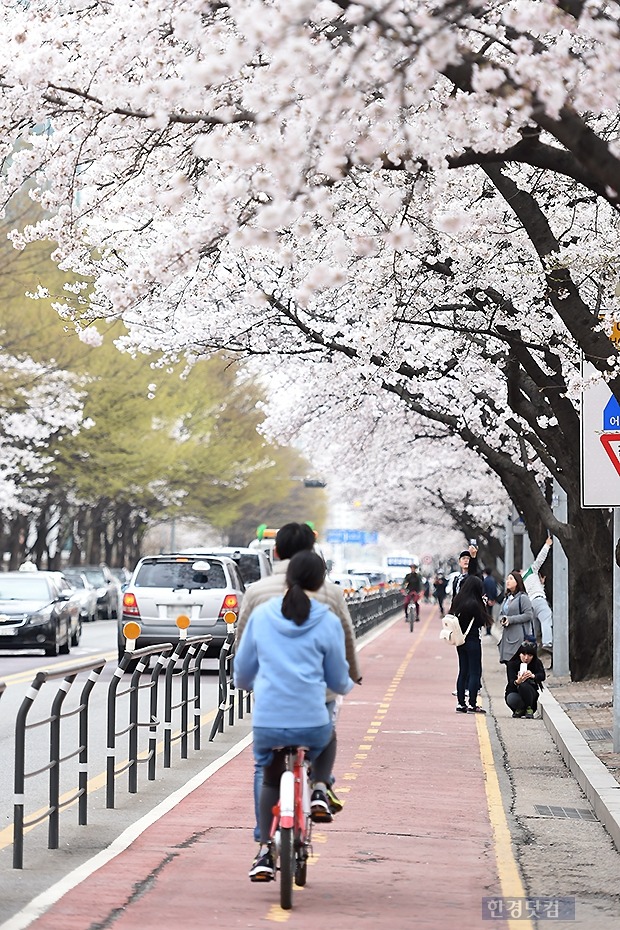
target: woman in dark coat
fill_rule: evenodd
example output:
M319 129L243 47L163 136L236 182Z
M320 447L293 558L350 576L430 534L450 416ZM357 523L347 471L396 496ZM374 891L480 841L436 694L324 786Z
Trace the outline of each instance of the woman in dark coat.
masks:
M472 712L479 713L487 712L477 705L477 697L481 684L482 662L482 653L480 637L480 628L486 625L487 617L486 607L483 600L483 582L477 575L467 575L462 582L459 589L452 602L450 612L458 617L462 632L466 634L464 645L457 647L459 666L457 682L457 712L462 713ZM465 690L469 691L468 704L465 703Z
M536 644L531 642L523 642L518 653L507 664L507 676L508 680L505 693L505 701L513 712L512 716L533 719L537 706L539 693L542 689L546 673L544 666L538 657Z

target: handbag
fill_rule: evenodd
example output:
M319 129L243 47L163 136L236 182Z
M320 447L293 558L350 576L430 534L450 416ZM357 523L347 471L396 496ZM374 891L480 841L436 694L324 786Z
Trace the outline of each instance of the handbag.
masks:
M523 642L526 642L536 644L537 642L533 624L533 621L530 621L531 633L527 633L525 629L525 624L522 623L523 634ZM521 614L521 594L519 594L519 611Z
M452 614L447 614L442 617L442 629L439 635L440 640L445 641L451 645L458 647L464 644L466 637L470 630L474 621L473 616L465 632L462 631L458 617Z

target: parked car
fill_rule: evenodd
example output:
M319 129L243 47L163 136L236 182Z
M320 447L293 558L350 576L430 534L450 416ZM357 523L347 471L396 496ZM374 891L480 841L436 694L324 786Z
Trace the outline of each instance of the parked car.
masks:
M221 547L217 546L210 548L204 547L182 550L182 552L231 558L237 566L245 587L267 576L272 574L272 565L266 553L262 550L240 547Z
M342 587L345 594L351 594L360 592L364 590L363 578L360 582L360 576L356 576L348 574L329 573L328 578L331 582Z
M111 566L109 570L112 575L118 582L121 587L122 592L123 591L131 578L131 572L124 567L111 568Z
M59 572L37 571L33 572L14 572L0 573L0 648L10 650L33 649L43 649L47 656L69 653L72 639L79 641L81 626L79 618L79 607L69 584Z
M99 615L98 604L98 595L97 588L91 583L83 572L78 568L67 568L63 573L75 591L75 595L78 601L80 609L80 617L82 622L91 622L96 621Z
M141 625L141 632L135 643L136 648L168 642L175 644L180 636L175 619L182 614L190 617L189 636L210 633L213 637L206 655L218 655L227 633L224 613L231 612L238 615L245 588L236 563L227 557L205 556L199 553L175 553L144 557L139 561L123 596L122 616L118 624L118 650L120 659L125 651L125 638L122 631L125 623L133 619Z
M89 565L77 566L76 570L83 574L87 579L97 590L98 615L102 619L113 619L119 617L121 609L121 591L120 584L111 572L107 565L103 564L99 565ZM73 568L68 567L64 571L68 578Z

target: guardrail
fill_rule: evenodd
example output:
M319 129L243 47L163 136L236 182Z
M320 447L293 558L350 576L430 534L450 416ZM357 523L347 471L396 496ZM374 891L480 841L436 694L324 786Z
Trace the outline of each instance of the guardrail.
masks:
M353 623L356 637L360 636L383 621L389 615L402 607L405 598L399 590L391 590L385 593L374 594L358 599L348 599L347 604Z
M106 663L105 658L90 662L82 662L56 672L52 669L38 672L17 714L15 732L14 826L13 868L23 868L24 830L48 818L48 849L59 848L59 811L78 800L78 825L87 825L88 706L90 694ZM163 707L163 768L170 768L173 742L179 741L181 759L187 759L190 735L195 750L201 749L201 664L212 639L210 635L187 638L188 617L183 617L178 644L163 643L137 650L131 648L136 641L128 638L126 651L113 675L108 689L107 710L106 808L114 808L116 778L127 770L129 794L138 792L138 764L147 763L149 780L155 780L158 732L162 725L159 712L159 680L165 672ZM229 623L226 638L219 655L218 706L209 741L224 730L226 717L230 726L250 713L252 694L234 687L235 626ZM357 638L402 606L403 596L398 590L347 601ZM49 763L33 771L25 772L26 735L29 730L48 724L50 729ZM43 814L29 820L24 817L26 780L49 771L49 806ZM49 716L30 724L27 719L37 696L45 682L63 679L53 702ZM79 756L78 789L72 796L60 802L60 764ZM61 758L61 720L79 714L78 748ZM79 707L63 714L63 703L76 677L85 670L90 673L81 693ZM127 726L118 729L118 700L125 695L129 697ZM128 741L128 759L117 768L116 759L119 738L125 735ZM140 721L140 692L149 689L149 720ZM139 731L142 727L149 730L148 750L141 755L139 751ZM173 702L173 678L180 678L180 700ZM124 673L132 669L129 688L119 690ZM180 724L178 733L172 734L173 713L179 710ZM147 682L143 677L154 654L156 659ZM0 699L7 685L0 681ZM190 715L193 708L193 722L190 727Z
M60 671L46 670L37 673L17 715L15 731L14 800L14 834L13 867L19 869L23 868L23 840L25 828L48 818L48 848L57 849L59 844L59 811L78 799L78 824L85 825L87 821L88 706L89 696L106 663L105 658L89 663L80 663ZM43 814L28 821L24 820L25 794L25 780L49 771L49 807ZM49 761L45 766L29 772L25 771L26 737L27 731L49 723ZM49 680L64 679L53 701L50 715L32 723L28 723L28 715L43 685ZM79 755L78 791L60 803L60 764ZM77 749L61 758L61 720L79 713L79 744ZM81 693L79 706L71 711L62 713L62 705L77 675L84 671L91 671Z
M107 725L106 808L113 809L115 805L115 779L124 772L128 771L128 793L133 794L138 792L138 766L146 763L148 767L148 780L153 781L156 775L157 737L161 721L159 717L159 684L161 673L165 672L163 711L164 751L164 768L171 767L171 748L174 741L181 740L181 758L187 758L189 734L194 733L194 749L200 749L200 675L202 659L212 638L210 634L186 639L184 628L174 648L170 643L158 644L138 650L127 648L113 676L108 692ZM128 695L128 724L117 730L118 699ZM139 719L139 703L140 691L149 689L149 720L144 722ZM128 758L118 766L116 760L118 738L128 735ZM149 728L148 750L144 756L139 753L139 728ZM130 665L133 669L129 687L119 691L121 679ZM180 732L173 737L172 722L174 710L180 710ZM173 703L173 677L180 678L180 701ZM148 680L142 680L152 655L158 655ZM189 706L194 708L193 727L189 727ZM189 690L190 675L194 684L194 692L190 697ZM177 660L183 660L180 670L176 671Z
M241 689L235 689L234 682L234 659L236 630L234 625L228 625L227 630L227 636L219 655L218 676L218 708L208 741L213 741L217 733L223 733L225 717L228 711L228 723L231 727L235 722L235 695L237 698L237 716L240 721L244 716L244 704L246 713L251 713L251 692L246 692Z

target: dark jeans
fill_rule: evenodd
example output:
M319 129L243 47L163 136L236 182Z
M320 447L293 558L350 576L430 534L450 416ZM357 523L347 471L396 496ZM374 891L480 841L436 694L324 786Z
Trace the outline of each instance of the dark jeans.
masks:
M538 689L529 680L521 684L516 686L517 692L511 692L506 695L506 703L513 712L523 710L530 707L535 711L537 707L538 699Z
M481 643L477 630L475 635L468 637L462 646L457 647L457 651L459 663L459 669L457 681L457 700L460 705L465 705L465 690L469 690L469 703L472 708L476 706L478 692L481 685L482 659Z

